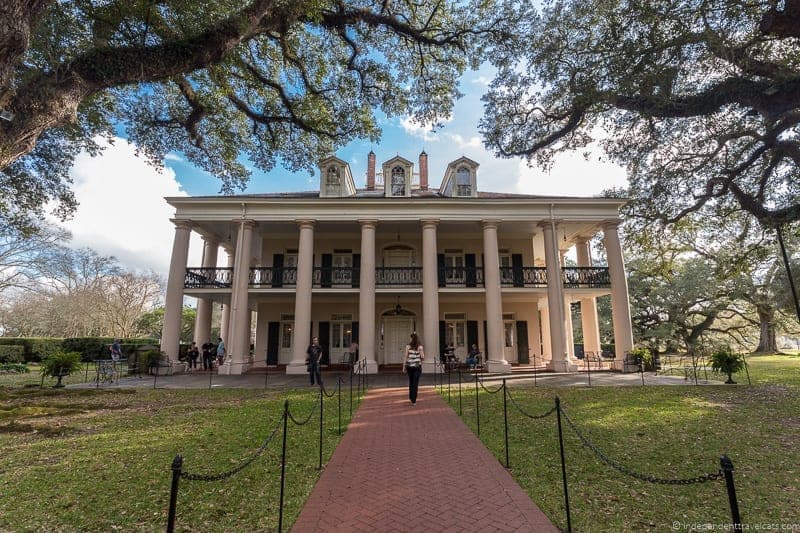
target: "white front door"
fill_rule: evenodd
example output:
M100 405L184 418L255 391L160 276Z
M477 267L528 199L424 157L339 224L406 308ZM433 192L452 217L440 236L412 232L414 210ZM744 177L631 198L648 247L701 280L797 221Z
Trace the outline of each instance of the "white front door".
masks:
M409 317L393 317L389 318L384 318L384 349L383 364L402 364L406 345L408 344L413 329L413 319Z
M515 322L514 320L504 320L504 359L510 363L516 363L518 358L517 353L517 346Z

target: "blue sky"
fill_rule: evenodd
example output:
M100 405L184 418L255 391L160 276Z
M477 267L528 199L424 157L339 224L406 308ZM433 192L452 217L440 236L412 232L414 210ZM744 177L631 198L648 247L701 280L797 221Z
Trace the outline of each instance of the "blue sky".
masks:
M219 192L220 182L213 176L191 165L179 154L171 154L164 160L165 167L160 173L135 156L136 147L121 138L97 157L79 156L72 172L75 193L80 204L75 217L64 225L73 233L72 247L90 246L100 253L117 257L124 267L141 270L153 270L163 275L167 272L174 231L169 220L173 213L164 200L164 196L213 195ZM549 172L530 167L522 159L498 159L485 149L476 127L484 109L481 99L492 76L491 68L485 67L478 71L466 72L459 86L465 96L457 102L451 119L436 132L412 123L407 117L391 117L382 122L383 135L379 143L355 140L335 154L349 163L357 186L364 187L367 155L371 148L376 153L378 165L398 154L416 163L423 148L429 156L429 180L431 187L438 187L448 163L464 155L479 163L478 188L485 191L565 196L593 196L608 188L626 186L625 170L604 160L599 149L590 147L588 161L582 153L561 154ZM254 193L308 190L318 190L319 174L293 173L280 167L269 173L255 171L245 192ZM201 240L194 239L190 247L190 264L200 264Z

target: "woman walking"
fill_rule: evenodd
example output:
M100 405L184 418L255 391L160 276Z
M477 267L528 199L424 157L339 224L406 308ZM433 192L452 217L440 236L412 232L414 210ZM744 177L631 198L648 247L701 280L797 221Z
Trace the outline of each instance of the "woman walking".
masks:
M419 339L416 333L412 333L409 344L405 346L405 354L403 366L403 372L408 374L409 382L409 398L412 405L416 405L417 394L421 370L422 362L424 359L424 353L423 346L419 343Z

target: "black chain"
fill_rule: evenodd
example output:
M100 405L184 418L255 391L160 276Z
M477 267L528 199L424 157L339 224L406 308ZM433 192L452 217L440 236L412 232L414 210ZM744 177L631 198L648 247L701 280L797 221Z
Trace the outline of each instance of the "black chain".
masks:
M525 416L531 419L543 419L551 415L556 411L556 407L551 408L550 410L540 415L532 415L523 410L517 403L515 399L512 396L510 390L508 390L508 397L511 401L512 405L514 405L519 412Z
M479 381L481 388L485 391L490 394L495 394L501 391L504 387L503 383L495 390L493 391L488 389L484 386L482 381Z
M341 378L340 376L337 380L337 387L338 388L333 391L329 395L323 384L322 384L321 388L326 397L330 398L336 395L337 390L341 383Z
M312 410L309 414L307 418L302 422L298 422L294 417L291 412L287 410L287 413L290 420L296 425L301 426L307 424L311 419L313 415L317 413L317 411L316 410Z
M568 424L586 447L587 447L601 460L616 470L624 474L634 478L656 484L675 485L685 485L702 483L723 478L723 473L719 471L690 478L676 479L667 479L639 473L632 470L607 456L599 449L586 437L581 433L563 409L562 407L561 412Z
M259 457L263 454L280 429L282 422L282 417L280 422L256 452L251 456L232 469L222 473L205 475L201 474L196 474L185 472L181 472L181 477L193 481L217 481L229 478L242 470L248 466Z

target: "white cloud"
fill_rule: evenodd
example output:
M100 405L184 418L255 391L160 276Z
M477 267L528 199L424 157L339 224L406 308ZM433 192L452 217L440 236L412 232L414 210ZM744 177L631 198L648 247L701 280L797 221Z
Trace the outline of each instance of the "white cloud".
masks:
M477 77L470 80L470 83L483 86L488 86L492 79L487 76L481 75Z
M530 167L525 160L516 160L518 171L517 192L532 194L562 196L592 196L600 194L603 190L615 187L627 187L626 171L621 167L601 158L601 150L596 147L590 147L588 160L578 151L556 155L551 171L547 172L535 167Z
M164 159L168 161L172 161L183 162L184 160L183 158L176 154L172 153L169 153L165 155Z
M170 220L175 210L164 201L165 196L187 196L176 179L175 171L167 167L160 172L135 155L135 146L119 137L96 158L84 153L78 156L71 172L74 182L73 190L80 204L73 219L63 224L73 235L70 247L89 247L104 255L114 255L125 268L140 270L153 270L166 277L168 271L174 235L174 227ZM202 240L193 232L190 247L188 265L199 265L202 252Z

